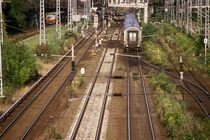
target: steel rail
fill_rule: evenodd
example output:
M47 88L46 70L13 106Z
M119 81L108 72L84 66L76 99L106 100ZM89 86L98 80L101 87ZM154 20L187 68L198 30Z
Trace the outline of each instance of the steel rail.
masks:
M1 133L0 136L1 138L5 133L14 123L24 112L31 104L40 94L52 81L57 75L66 65L71 59L72 58L68 58L67 60L61 67L53 76L54 77L51 77L49 81L38 91L40 92L37 92L35 96L31 99L21 111L10 123ZM77 53L80 49L81 49L83 45L81 45L75 52L76 55ZM84 44L87 42L89 38L83 43ZM69 54L71 51L70 49ZM67 52L66 55L68 54ZM57 66L59 65L54 65ZM60 60L59 62L61 62Z
M139 66L138 64L139 68L139 71L141 80L144 93L145 100L147 111L148 118L149 120L150 128L152 136L152 139L155 140L155 136L153 127L152 123L152 119L150 113L149 103L148 100L147 93L146 89L143 75L141 65L139 58L138 57Z
M30 93L36 88L37 88L38 85L42 83L41 82L45 79L46 79L47 76L51 74L49 73L53 73L51 72L62 62L71 51L72 50L69 50L54 66L43 76L30 88L27 92L12 105L2 116L1 114L0 121L1 123L2 121L2 120L6 118L9 114L13 112L16 107L28 96L29 96ZM84 39L85 38L81 38L75 45L76 46L81 43Z
M140 61L154 68L162 71L169 75L170 75L178 79L180 79L180 77L163 69L161 67L161 69L158 67L148 63L142 60ZM183 79L183 81L185 81L191 84L192 85L193 85L204 92L206 95L206 96L210 97L210 95L208 91L196 84L186 79Z
M113 70L115 58L115 55L113 55L112 63L110 68L109 77L107 83L105 92L103 101L101 111L98 125L96 133L95 140L99 140L100 136L101 129L104 115L106 105L107 101L108 94L111 80L111 78ZM114 54L115 54L117 49L115 46L115 49Z
M74 140L76 136L80 125L86 109L91 95L97 79L101 68L103 63L108 49L106 48L105 52L103 56L99 66L97 70L96 75L95 75L93 80L92 83L91 87L88 93L84 104L81 112L75 127L74 126L74 130L71 137L71 140Z
M58 93L61 88L62 88L64 84L70 76L73 72L74 74L74 71L70 71L62 83L59 87L54 93L53 95L45 106L33 122L22 137L21 140L23 140L28 134L38 120L46 109L53 99ZM89 49L94 43L94 41L92 41L91 45L88 46L90 47L88 47L80 58L75 65L76 67L85 55Z
M130 73L129 62L129 58L127 58L127 125L128 129L127 127L128 131L128 140L131 140L131 128L130 125L131 127L130 118Z
M194 97L194 98L202 109L202 110L206 115L209 119L210 117L210 116L201 103L197 97L188 89L181 85L179 85Z
M182 86L180 86L184 89L193 96L193 97L201 108L204 113L204 115L205 113L207 117L210 118L209 114L201 103L198 97L194 96L196 95L194 94L189 90L186 88ZM160 69L163 71L167 74L178 79L179 77L176 75L166 71L162 69ZM160 70L158 67L152 65L145 62L144 63L158 70Z

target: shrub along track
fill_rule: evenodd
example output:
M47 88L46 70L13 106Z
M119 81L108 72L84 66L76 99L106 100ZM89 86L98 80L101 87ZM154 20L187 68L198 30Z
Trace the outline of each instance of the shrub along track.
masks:
M202 102L202 100L204 101L209 100L209 95L208 91L207 91L200 86L193 82L189 81L189 80L184 78L182 81L183 82L187 84L185 85L190 85L192 85L190 86L194 88L190 90L191 89L187 89L190 88L189 86L188 87L188 88L185 87L184 87L182 83L178 84L189 93L190 93L195 100L198 104L201 109L208 118L210 118L209 113L210 112L209 105L210 107L209 102ZM173 79L175 83L179 83L180 81L180 77L176 75L173 73L167 71L163 69L153 65L143 60L141 62L143 66L144 69L156 72L163 72L170 76L174 78L175 79ZM195 96L198 94L200 94L200 96ZM204 97L206 98L203 98Z
M36 122L35 117L37 121L38 119L47 106L51 101L68 78L73 76L73 72L69 72L71 69L71 58L65 56L67 56L72 53L69 51L47 74L43 77L20 99L1 117L1 138L4 139L20 139L28 130L28 133ZM77 53L77 56L82 56L81 58L77 57L76 58L76 62L79 63L79 62L85 54L85 51L89 50L90 45L95 41L91 41L91 36L87 39L83 39L76 45L76 49L75 53ZM26 106L30 106L29 108Z
M209 115L210 109L210 105L209 101L210 99L210 95L206 87L208 87L208 85L210 82L205 82L205 84L199 80L202 80L202 78L198 79L194 73L190 70L185 72L184 71L184 76L185 80L182 80L182 84L180 86L189 93L190 93L197 102L203 111L207 116L208 117L210 117ZM176 64L172 61L170 56L168 56L168 59L170 63L174 66L175 71L179 76L179 66L180 65ZM174 51L172 52L177 55L181 54L179 50L178 50L171 44L169 44L169 48ZM185 62L182 64L187 67L188 66L189 66L188 62L183 61ZM167 53L168 53L166 48L162 47L163 50ZM193 103L192 106L194 106ZM188 96L190 95L185 95Z

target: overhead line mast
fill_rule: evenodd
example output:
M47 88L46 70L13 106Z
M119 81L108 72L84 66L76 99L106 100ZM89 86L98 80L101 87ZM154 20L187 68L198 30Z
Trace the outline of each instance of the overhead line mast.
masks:
M0 80L1 88L0 97L5 97L3 93L3 81L2 66L2 52L3 38L3 20L2 5L2 0L0 0L0 27L1 25L0 30Z
M207 50L210 46L210 26L209 21L210 21L209 17L210 11L209 13L210 4L209 6L210 1L208 0L198 0L194 1L190 0L177 0L176 3L176 11L174 10L175 8L174 7L175 5L174 0L166 0L165 3L165 15L167 20L170 20L171 24L172 23L175 12L176 12L176 17L177 25L181 27L182 29L186 28L187 34L191 33L197 33L200 35L204 32L205 40L204 38L205 50L205 63L206 65ZM195 21L196 26L193 26L192 16L193 12L192 14L193 10L196 14L197 12L197 21ZM198 10L196 11L194 11L193 8L196 9Z
M75 23L75 28L74 26L76 33L78 31L77 28L77 0L73 0L73 14L75 18L73 19L76 20Z
M40 0L40 45L44 44L45 46L46 42L45 27L45 9L44 0Z
M56 39L60 39L61 37L61 18L60 5L60 0L56 0Z
M68 22L67 20L68 24L67 22L68 30L72 30L72 22L73 24L72 17L72 11L73 13L72 6L72 0L68 0Z

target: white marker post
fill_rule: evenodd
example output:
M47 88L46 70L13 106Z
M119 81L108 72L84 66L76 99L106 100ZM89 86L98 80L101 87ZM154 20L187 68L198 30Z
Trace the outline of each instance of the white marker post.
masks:
M207 38L204 39L205 49L205 55L204 53L205 57L205 66L207 62L206 61L207 52L208 40Z
M72 43L72 71L75 71L75 67L74 54L74 45Z
M179 61L180 65L180 81L184 80L183 79L183 73L184 75L183 68L183 63L182 56L180 56L180 63Z

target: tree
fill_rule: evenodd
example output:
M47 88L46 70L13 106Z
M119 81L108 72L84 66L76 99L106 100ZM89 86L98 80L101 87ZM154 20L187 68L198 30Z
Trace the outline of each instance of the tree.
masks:
M15 26L21 28L29 26L33 21L33 18L34 14L38 12L39 6L39 0L11 0L11 2L7 3L5 7L4 8L6 19L10 20L11 22L7 23L13 26Z

